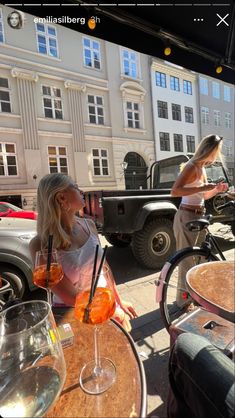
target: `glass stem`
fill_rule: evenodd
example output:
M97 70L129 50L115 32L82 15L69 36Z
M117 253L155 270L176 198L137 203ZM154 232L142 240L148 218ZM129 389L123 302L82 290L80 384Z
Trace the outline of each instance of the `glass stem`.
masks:
M99 344L99 334L100 328L96 325L95 324L94 331L94 340L95 358L95 363L94 374L97 376L99 376L102 372L100 361Z
M48 288L46 288L47 294L47 301L49 304L51 308L52 305L52 299L51 290Z

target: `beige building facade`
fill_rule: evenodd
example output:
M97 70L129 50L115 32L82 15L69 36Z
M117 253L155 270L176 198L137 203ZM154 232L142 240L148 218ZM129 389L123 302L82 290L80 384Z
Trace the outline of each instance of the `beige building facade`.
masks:
M145 179L155 155L152 118L151 87L148 56L99 39L76 32L59 25L54 25L28 14L24 15L24 27L16 31L7 24L7 16L14 9L1 5L0 12L0 200L7 199L26 208L36 208L36 189L41 178L47 173L62 172L71 175L81 188L88 190L130 188L146 187Z

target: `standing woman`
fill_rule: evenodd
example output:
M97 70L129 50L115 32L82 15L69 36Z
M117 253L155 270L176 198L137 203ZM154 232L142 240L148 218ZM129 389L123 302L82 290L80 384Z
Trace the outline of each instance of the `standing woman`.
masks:
M85 204L82 192L70 177L61 173L55 173L44 176L41 180L38 187L37 196L38 219L37 220L37 235L30 241L30 250L33 261L35 258L36 252L47 248L49 234L53 234L53 248L57 249L64 273L64 277L52 290L55 295L53 299L55 306L59 304L75 305L76 294L79 292L79 288L82 275L92 272L95 252L97 244L99 245L99 257L101 257L102 251L95 225L92 220L77 217L76 213L83 208ZM129 331L131 330L129 320L137 316L131 304L121 300L115 286L116 306L117 306L114 317Z
M186 224L192 220L201 218L205 212L205 200L210 199L218 193L225 192L229 186L222 182L216 184L207 182L207 178L205 166L210 165L218 159L222 160L221 151L223 138L217 135L208 135L201 140L193 157L184 165L183 169L176 180L172 188L171 195L175 197L182 196L181 204L175 216L173 228L176 241L176 249L179 250L186 247L194 246L198 241L200 233L191 231L186 228ZM186 273L193 264L184 262L183 269L179 268L178 287L185 287L185 280ZM182 299L180 292L178 292L176 301L178 306L185 305L185 300ZM199 238L203 240L203 232Z

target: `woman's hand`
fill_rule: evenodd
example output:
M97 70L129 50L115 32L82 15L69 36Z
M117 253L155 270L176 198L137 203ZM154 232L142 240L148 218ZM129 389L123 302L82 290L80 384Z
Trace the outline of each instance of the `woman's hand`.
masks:
M137 317L138 316L132 304L131 303L126 301L120 300L120 305L122 309L125 313L126 314L131 318L129 319L133 319Z
M120 301L121 304L122 305L117 307L113 316L114 319L119 322L126 331L130 333L131 329L130 319L137 317L137 314L135 310L130 302Z
M227 191L228 189L228 184L223 182L221 182L216 185L216 189L218 193Z

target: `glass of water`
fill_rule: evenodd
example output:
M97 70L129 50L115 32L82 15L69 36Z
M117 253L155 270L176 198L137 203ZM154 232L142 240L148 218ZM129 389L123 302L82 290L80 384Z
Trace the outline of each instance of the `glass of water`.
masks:
M31 301L18 304L0 312L0 416L5 417L42 417L54 403L58 397L64 385L66 374L66 367L62 348L57 331L53 315L49 304L44 301Z

